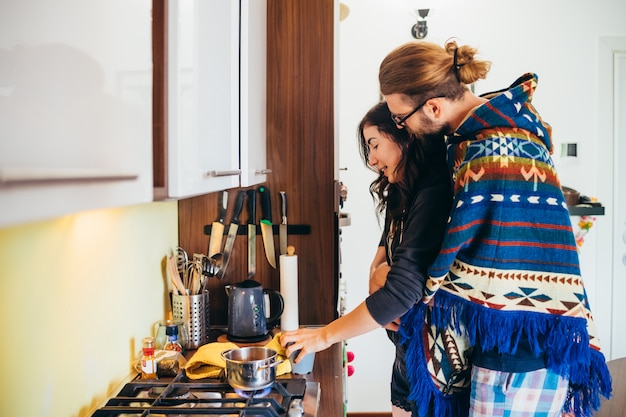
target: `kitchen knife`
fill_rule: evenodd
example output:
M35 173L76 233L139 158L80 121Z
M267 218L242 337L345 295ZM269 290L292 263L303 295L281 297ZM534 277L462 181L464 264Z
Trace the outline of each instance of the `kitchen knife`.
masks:
M224 223L226 214L228 198L228 191L221 191L218 200L218 219L212 223L211 232L207 256L210 257L217 253L221 252L221 247L223 235L225 227Z
M275 269L276 267L276 258L274 244L273 230L271 216L271 198L268 187L261 186L258 188L261 198L261 216L260 225L266 257L270 265Z
M247 209L249 217L248 220L248 279L254 276L256 272L256 189L251 189L247 191Z
M221 268L218 272L216 276L221 279L224 275L228 266L239 227L240 222L239 217L242 211L244 200L246 192L242 190L238 192L238 193L236 198L227 238L223 255L223 263Z
M287 254L287 200L285 191L279 191L281 206L281 222L279 226L279 246L280 254L283 255Z

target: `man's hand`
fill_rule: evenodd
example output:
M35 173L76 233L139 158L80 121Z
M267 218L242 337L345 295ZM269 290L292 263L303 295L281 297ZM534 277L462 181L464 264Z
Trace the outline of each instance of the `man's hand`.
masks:
M382 263L372 271L370 275L369 286L369 292L370 294L376 291L384 286L387 279L387 275L390 270L390 266L386 262ZM388 330L394 331L398 331L399 327L400 320L399 318L384 326L383 327Z
M386 281L388 272L391 270L389 266L386 262L382 263L372 271L370 275L369 286L369 293L371 294L379 289L383 287Z

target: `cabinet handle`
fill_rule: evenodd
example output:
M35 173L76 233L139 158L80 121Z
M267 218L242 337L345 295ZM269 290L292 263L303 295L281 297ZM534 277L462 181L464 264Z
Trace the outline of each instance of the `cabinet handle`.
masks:
M102 170L80 169L28 168L0 168L0 186L6 186L26 184L53 183L100 181L113 181L136 180L139 174L126 172L114 172Z
M254 172L254 175L263 175L272 173L272 170L270 169L263 169L259 170L255 170Z
M211 177L230 176L240 175L241 174L241 170L221 171L217 171L213 170L208 172L207 175Z

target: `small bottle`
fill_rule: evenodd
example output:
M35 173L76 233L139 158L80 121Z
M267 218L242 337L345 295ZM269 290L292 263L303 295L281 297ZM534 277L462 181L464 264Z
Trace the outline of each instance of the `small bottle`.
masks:
M142 340L142 350L143 354L141 362L141 379L157 379L157 369L155 355L155 339L152 337L147 337Z
M178 325L174 324L172 325L168 325L166 328L167 341L163 348L164 350L168 350L173 351L182 352L183 348L178 339Z

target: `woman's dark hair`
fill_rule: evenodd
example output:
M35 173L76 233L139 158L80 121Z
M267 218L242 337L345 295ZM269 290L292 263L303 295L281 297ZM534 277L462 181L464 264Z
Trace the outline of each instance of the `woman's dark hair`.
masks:
M406 210L413 201L415 186L421 178L424 165L424 142L411 136L405 128L400 128L392 121L390 112L386 102L380 102L370 109L358 125L357 132L360 154L365 165L371 170L379 174L377 178L370 184L370 193L377 203L377 211L381 216L388 206L391 219L395 220L394 224L398 225L403 218ZM389 183L387 177L380 173L377 168L369 164L370 151L364 133L364 129L370 126L376 127L380 132L385 134L401 148L402 156L397 168L402 174L398 183ZM444 139L440 139L442 147Z

